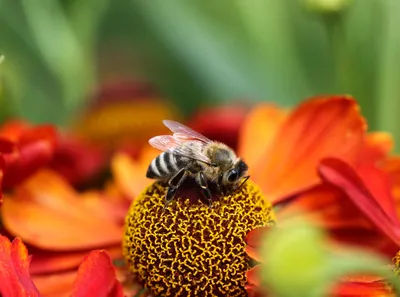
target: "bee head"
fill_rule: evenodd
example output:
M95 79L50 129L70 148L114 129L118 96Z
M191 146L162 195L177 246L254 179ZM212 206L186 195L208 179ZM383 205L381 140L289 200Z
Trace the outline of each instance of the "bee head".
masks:
M246 173L248 169L248 167L246 163L244 161L240 160L239 160L233 168L227 171L226 176L226 180L230 183L232 184L237 182L241 179L243 178L243 177Z

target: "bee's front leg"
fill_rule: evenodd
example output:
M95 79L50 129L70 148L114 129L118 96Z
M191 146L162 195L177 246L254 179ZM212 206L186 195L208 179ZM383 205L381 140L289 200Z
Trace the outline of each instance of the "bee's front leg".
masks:
M198 177L198 181L197 181L200 186L205 197L207 198L209 205L210 209L212 206L212 196L210 190L209 190L207 181L205 176L203 172L199 172Z
M217 188L221 196L222 199L225 195L225 192L222 185L223 175L223 173L220 173L217 181Z
M186 178L188 173L186 169L187 168L183 168L180 170L172 177L170 179L168 182L169 187L168 188L165 201L164 210L165 212L165 210L168 205L173 199L175 195L177 190Z

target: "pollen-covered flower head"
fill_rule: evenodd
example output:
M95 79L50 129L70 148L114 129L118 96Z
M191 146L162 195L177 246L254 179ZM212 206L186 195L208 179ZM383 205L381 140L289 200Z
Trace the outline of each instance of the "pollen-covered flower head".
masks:
M128 265L135 279L156 296L245 296L246 272L250 267L251 261L245 252L245 237L248 232L256 227L272 223L275 219L270 203L266 201L257 187L249 181L237 191L221 198L213 197L213 207L209 208L206 204L201 202L201 191L196 184L188 179L182 186L178 192L174 201L163 211L167 187L160 182L156 182L150 186L133 202L127 215L124 242L124 254Z

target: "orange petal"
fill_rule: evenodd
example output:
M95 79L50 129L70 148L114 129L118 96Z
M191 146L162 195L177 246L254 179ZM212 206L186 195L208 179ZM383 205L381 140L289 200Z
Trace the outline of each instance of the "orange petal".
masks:
M131 157L124 153L118 153L113 157L111 166L114 178L118 188L120 189L122 193L132 199L136 198L143 190L144 188L152 182L151 180L146 178L146 174L147 168L151 160L147 163L134 161ZM155 153L154 157L158 156Z
M19 238L17 238L11 243L8 238L0 235L0 295L7 297L9 296L22 297L31 297L40 296L38 291L31 279L29 272L30 257L28 256L28 252L25 246Z
M88 296L105 297L124 297L122 285L116 280L116 272L111 262L111 259L107 252L103 250L97 250L89 253L85 258L79 268L77 278L75 282L72 297L84 297Z
M357 164L373 164L386 158L392 150L394 146L394 142L393 138L389 133L381 132L373 132L367 134L365 139L364 144L359 154Z
M76 278L76 271L62 272L64 273L55 274L33 275L32 278L37 287L41 293L41 297L70 297L73 287L74 282Z
M274 136L286 118L287 114L284 110L271 104L260 104L249 112L245 119L245 120L240 129L239 136L238 155L244 159L249 166L251 171L259 161L260 163L261 157L270 146Z
M359 112L359 107L355 101L347 96L336 96L311 99L302 104L293 111L282 126L274 139L270 149L263 154L254 170L253 178L262 186L269 199L276 203L289 195L311 186L319 181L316 171L317 166L322 157L335 156L353 163L356 158L363 141L366 128L365 122Z
M79 250L110 246L117 244L121 241L122 227L113 220L92 211L72 188L61 178L51 171L40 171L19 187L13 197L4 197L3 207L0 209L5 227L12 234L19 236L32 245L43 249L59 251L66 250Z

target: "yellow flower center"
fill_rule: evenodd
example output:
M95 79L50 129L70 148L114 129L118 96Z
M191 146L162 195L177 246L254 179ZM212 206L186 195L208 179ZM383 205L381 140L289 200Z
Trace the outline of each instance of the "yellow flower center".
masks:
M246 272L250 267L250 259L245 252L245 237L248 232L258 226L264 226L276 220L271 205L265 200L260 191L253 183L248 181L241 189L220 199L215 199L212 209L197 199L201 196L201 189L189 182L185 182L175 199L163 213L166 190L166 186L156 182L147 188L132 204L126 219L125 235L123 240L125 258L135 280L151 291L154 296L246 296Z

